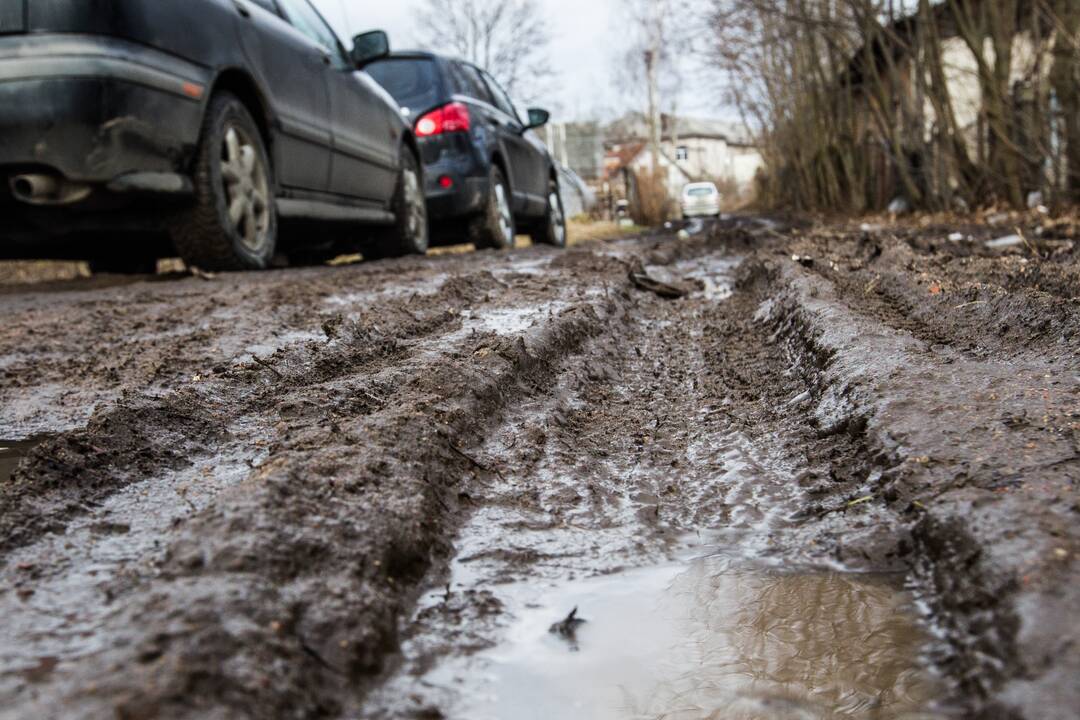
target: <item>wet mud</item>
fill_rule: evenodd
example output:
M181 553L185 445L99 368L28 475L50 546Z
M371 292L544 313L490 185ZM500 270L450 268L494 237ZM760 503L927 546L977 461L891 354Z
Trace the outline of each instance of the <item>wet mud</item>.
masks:
M15 469L31 450L39 444L43 439L32 438L25 440L7 441L0 438L0 482L8 484Z
M0 438L0 558L0 718L713 718L1068 718L1080 703L1075 556L1080 440L1079 276L1072 251L983 252L904 229L791 228L752 218L695 227L688 241L665 233L559 252L542 248L204 278L169 277L104 285L78 280L15 288L0 295L8 322L0 331Z

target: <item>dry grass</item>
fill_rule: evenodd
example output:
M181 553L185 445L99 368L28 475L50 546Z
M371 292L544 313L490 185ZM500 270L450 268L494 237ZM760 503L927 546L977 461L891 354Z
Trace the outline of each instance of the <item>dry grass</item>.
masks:
M1 261L0 266L0 285L11 285L70 280L89 277L90 273L86 264L79 262L33 261Z
M607 241L641 233L644 229L635 225L627 227L621 227L617 222L603 221L595 221L578 218L568 220L567 230L568 234L568 242L570 246L588 242ZM462 254L472 252L476 249L472 244L459 244L449 246L432 248L427 255L434 256L453 254ZM530 247L532 243L529 237L524 235L519 235L516 239L515 247L521 249Z
M36 261L0 261L0 285L15 285L70 280L90 277L90 272L86 262ZM594 221L584 218L575 218L568 222L568 239L571 246L583 243L608 241L641 233L644 228L637 226L622 227L617 222L603 221ZM476 250L472 244L458 244L450 246L433 248L427 254L433 256L468 253ZM185 271L182 261L169 259L160 261L158 271L164 273ZM335 265L346 265L362 261L362 255L349 255L337 258L328 264ZM532 244L528 236L517 236L516 248L527 248Z
M574 219L568 223L568 235L570 245L598 241L607 241L641 233L645 229L636 225L621 227L618 222L605 221L583 221Z

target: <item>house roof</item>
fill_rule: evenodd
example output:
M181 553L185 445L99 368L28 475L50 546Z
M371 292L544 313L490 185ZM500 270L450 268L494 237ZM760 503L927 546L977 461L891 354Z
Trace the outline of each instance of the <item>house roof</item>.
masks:
M891 56L895 61L911 53L918 44L925 17L917 10L909 14L899 17L885 26L884 31L875 35L852 55L848 66L840 76L840 85L858 86L865 82L868 67L879 67L885 64L885 58ZM930 9L941 38L957 37L959 33L953 5L942 0L932 0ZM1022 27L1034 15L1031 11L1032 0L1018 0L1016 7L1018 25ZM973 0L976 5L989 1L994 2L998 0ZM868 65L868 57L873 60Z
M649 144L643 142L634 142L623 145L619 145L605 155L605 176L610 177L615 173L634 164L641 156ZM689 181L695 179L680 163L661 149L660 154L669 167L673 169Z
M742 123L713 119L679 116L664 114L661 117L663 141L671 141L675 138L698 138L723 140L734 145L751 146L755 144L752 134ZM643 113L631 112L607 126L606 136L610 142L625 143L632 141L640 141L648 138L649 129L646 117Z
M605 164L610 164L618 168L625 167L629 165L642 151L646 147L646 142L632 142L625 144L615 146L605 157Z

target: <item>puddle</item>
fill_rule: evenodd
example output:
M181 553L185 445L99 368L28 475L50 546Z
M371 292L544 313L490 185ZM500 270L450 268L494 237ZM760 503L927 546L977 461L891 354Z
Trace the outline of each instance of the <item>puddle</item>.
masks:
M465 329L469 331L490 332L500 335L510 335L524 332L533 327L542 316L555 314L565 307L565 303L555 302L534 306L503 308L478 311L466 310L462 312L462 317L465 322Z
M524 585L497 588L513 619L498 647L473 656L451 659L422 678L423 685L447 701L448 718L538 720L647 720L883 718L930 718L927 708L943 691L934 677L922 669L921 655L928 639L913 619L909 597L898 588L896 578L826 572L791 573L714 556L541 588ZM551 633L552 624L576 608L585 622L572 640Z
M25 440L13 441L0 440L0 482L5 483L9 481L20 461L35 447L45 440L45 435Z

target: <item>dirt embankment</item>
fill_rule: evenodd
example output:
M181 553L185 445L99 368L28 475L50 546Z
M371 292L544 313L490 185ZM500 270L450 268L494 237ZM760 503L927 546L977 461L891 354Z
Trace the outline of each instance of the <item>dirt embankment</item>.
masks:
M840 232L806 231L777 246L777 255L760 254L746 266L743 288L761 295L763 308L810 388L811 425L820 437L840 437L858 453L836 457L806 481L820 499L809 515L844 518L834 549L839 559L874 557L884 549L906 565L933 621L947 641L937 657L974 717L1068 718L1080 703L1080 649L1075 624L1080 588L1076 565L1080 470L1080 269L1075 253L1027 245L1004 253L947 240L950 228Z
M395 666L419 674L443 657L496 642L500 608L493 584L560 573L607 573L662 558L686 532L717 531L781 562L906 572L940 638L935 659L967 717L1067 718L1080 703L1075 555L1080 429L1080 275L1072 251L1037 258L1028 247L987 253L936 238L938 230L792 231L740 221L682 242L666 235L556 253L538 247L506 257L488 253L202 280L195 279L3 296L21 319L0 331L4 436L62 431L38 447L0 490L1 613L6 619L0 661L0 717L230 718L235 717L440 717L440 704L418 696L403 705L393 680L369 696ZM462 523L488 520L491 530L464 557L484 581L406 624L419 594L442 580ZM438 644L423 643L424 627L447 629ZM738 266L734 295L716 286ZM558 552L535 540L563 534ZM416 646L401 657L402 638Z

